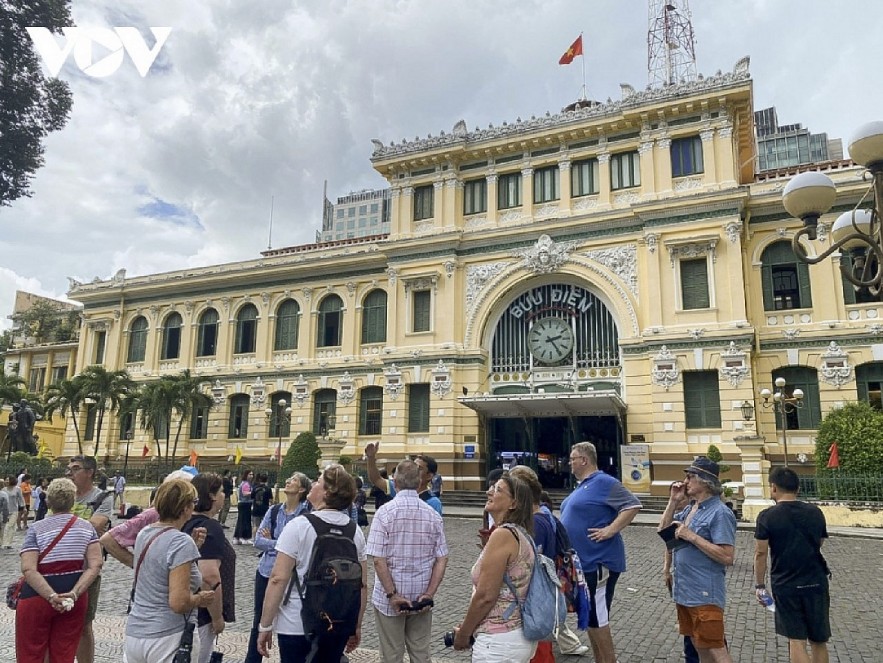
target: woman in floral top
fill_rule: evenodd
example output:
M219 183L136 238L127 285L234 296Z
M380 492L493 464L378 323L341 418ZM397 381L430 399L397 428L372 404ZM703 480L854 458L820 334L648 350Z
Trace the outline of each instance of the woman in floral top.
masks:
M454 649L460 650L472 647L472 663L528 663L535 653L536 643L525 639L522 629L522 619L518 604L525 600L534 563L533 547L529 538L532 532L532 498L529 487L522 481L505 474L489 488L486 509L496 525L473 568L471 573L474 590L465 618L459 628L455 629ZM506 573L515 589L516 597L503 580Z

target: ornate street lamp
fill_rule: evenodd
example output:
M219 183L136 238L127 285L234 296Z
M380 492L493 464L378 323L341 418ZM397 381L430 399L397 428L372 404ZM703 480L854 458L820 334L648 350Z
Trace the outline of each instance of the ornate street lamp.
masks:
M845 252L849 257L849 261L840 261L842 275L858 289L867 288L872 295L879 298L883 284L883 176L883 121L874 121L861 126L849 141L848 148L851 159L866 168L865 179L870 180L870 185L855 209L841 214L831 228L832 246L815 257L808 256L800 239L816 240L819 217L830 209L836 198L836 189L830 178L819 172L807 172L796 175L783 190L783 205L788 213L803 220L804 226L792 240L793 251L800 260L808 264L817 264L835 252ZM867 209L861 207L869 193L871 206Z
M124 478L127 474L127 466L129 455L130 444L132 437L132 433L131 429L125 431L126 446L123 473Z
M746 400L741 403L740 410L745 422L751 421L754 415L755 409L754 405L750 401Z
M776 391L773 393L768 389L765 388L761 390L760 394L764 401L762 404L764 408L773 408L774 412L781 418L782 428L782 436L784 456L784 465L788 468L787 425L786 415L796 412L799 408L803 407L803 398L804 394L802 390L798 388L794 389L790 396L785 392L786 380L780 377L775 380ZM769 401L772 395L772 402Z
M281 481L281 476L282 458L281 454L283 430L285 424L290 424L292 409L288 405L286 399L279 399L276 405L275 420L278 438L277 451L277 457L278 467L275 494L275 501L279 503L279 485ZM265 410L265 417L268 423L272 422L274 415L274 409L268 406Z

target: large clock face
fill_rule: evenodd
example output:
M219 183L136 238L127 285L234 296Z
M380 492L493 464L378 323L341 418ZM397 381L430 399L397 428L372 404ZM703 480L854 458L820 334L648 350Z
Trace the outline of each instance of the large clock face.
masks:
M569 322L562 318L548 317L535 321L530 331L528 341L530 350L535 358L545 363L551 364L559 362L571 354L574 344L574 337Z

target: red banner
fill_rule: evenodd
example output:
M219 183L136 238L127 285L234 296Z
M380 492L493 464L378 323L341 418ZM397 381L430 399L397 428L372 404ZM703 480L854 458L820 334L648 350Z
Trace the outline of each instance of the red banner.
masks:
M829 459L827 464L827 468L830 469L839 468L840 466L838 444L837 442L833 442L830 448L830 452Z

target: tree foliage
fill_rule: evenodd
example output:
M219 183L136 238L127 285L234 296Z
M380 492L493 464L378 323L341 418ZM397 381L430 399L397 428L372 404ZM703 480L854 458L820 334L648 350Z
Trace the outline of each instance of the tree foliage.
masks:
M47 79L43 74L40 59L26 30L27 27L44 27L60 35L62 27L73 25L69 0L19 0L0 2L0 206L8 205L18 198L30 196L30 183L35 173L44 163L44 139L51 132L60 130L67 122L72 106L72 96L68 84L58 79Z
M288 477L295 472L301 472L314 480L318 475L318 462L321 457L321 452L318 445L316 437L312 432L301 432L290 445L283 460L281 477Z
M883 476L883 412L875 409L865 402L852 402L829 412L820 425L817 436L815 458L817 476L829 476L836 472L848 476L872 475ZM840 466L838 470L826 469L833 442L837 442Z
M35 337L38 343L57 343L73 340L76 336L80 314L78 310L70 309L59 302L47 299L39 298L28 309L16 315L16 319L21 325L26 335Z
M90 399L97 405L97 416L94 440L94 448L93 455L98 457L105 414L117 412L126 394L134 388L134 384L125 370L109 371L102 365L93 365L86 368L80 375L83 396L83 400Z

